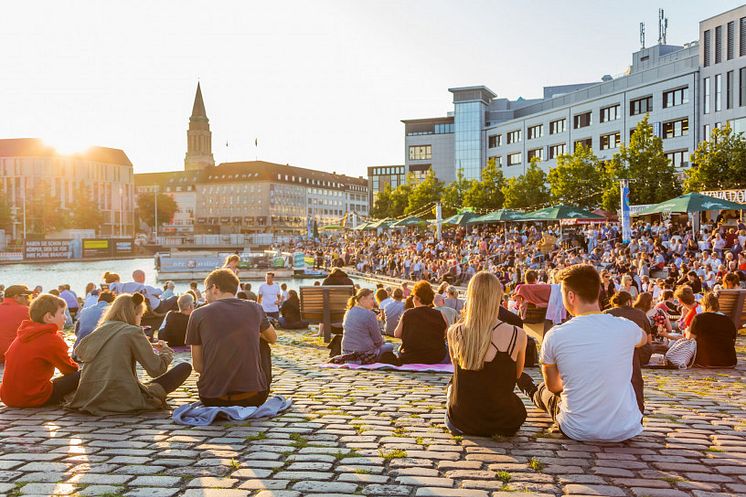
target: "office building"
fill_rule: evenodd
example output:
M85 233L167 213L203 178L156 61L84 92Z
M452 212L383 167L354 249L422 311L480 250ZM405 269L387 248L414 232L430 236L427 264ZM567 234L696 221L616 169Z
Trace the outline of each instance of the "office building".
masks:
M12 219L11 239L19 239L24 237L24 216L27 234L32 233L32 227L41 222L42 210L34 208L35 201L49 194L58 203L50 208L61 210L65 215L71 214L76 200L75 195L85 188L103 215L103 222L96 231L98 236L131 236L133 232L134 208L134 177L132 164L123 150L96 146L81 153L68 155L59 153L39 139L31 138L16 139L0 139L0 188L10 207Z
M679 46L666 44L664 31L659 44L632 53L632 64L619 76L604 75L600 81L545 87L541 98L512 100L502 98L485 86L475 86L450 88L454 108L444 117L402 120L405 126L405 163L407 171L433 170L438 178L447 182L453 181L459 168L466 178L479 178L481 170L492 158L508 178L524 173L532 157L537 157L545 171L554 166L559 155L571 153L580 144L590 147L599 158L610 158L622 144L629 144L632 129L647 115L656 135L662 139L665 153L678 170L688 167L690 155L712 127L730 122L737 131L746 127L746 5L701 22L699 40Z
M406 172L405 165L382 165L380 166L368 166L368 202L371 210L375 202L376 196L388 186L393 190L406 181Z

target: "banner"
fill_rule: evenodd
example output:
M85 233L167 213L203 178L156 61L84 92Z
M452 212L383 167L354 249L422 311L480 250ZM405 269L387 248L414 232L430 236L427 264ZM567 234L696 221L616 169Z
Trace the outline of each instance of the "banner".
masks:
M293 255L293 269L297 271L301 271L305 270L305 254L302 252L295 252Z
M109 257L112 253L111 241L108 239L83 239L82 244L83 249L82 254L84 258L91 257Z
M629 200L629 186L628 181L624 180L620 183L621 195L621 213L622 235L623 243L630 243L631 239L630 203Z
M27 240L24 246L24 259L31 260L60 259L67 259L71 258L70 247L71 240Z

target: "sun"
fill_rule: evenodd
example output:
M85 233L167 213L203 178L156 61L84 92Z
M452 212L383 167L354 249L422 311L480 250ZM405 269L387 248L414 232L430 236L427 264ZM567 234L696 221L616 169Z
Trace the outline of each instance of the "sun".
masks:
M82 137L70 136L60 136L58 137L52 137L44 139L45 143L55 149L55 151L62 155L73 155L83 153L92 147L92 145Z

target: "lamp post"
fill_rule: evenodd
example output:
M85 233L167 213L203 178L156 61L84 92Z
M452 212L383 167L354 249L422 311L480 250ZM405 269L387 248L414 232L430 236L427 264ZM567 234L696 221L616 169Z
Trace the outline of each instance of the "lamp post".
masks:
M158 227L158 193L159 189L157 185L155 188L154 195L154 241L157 245Z

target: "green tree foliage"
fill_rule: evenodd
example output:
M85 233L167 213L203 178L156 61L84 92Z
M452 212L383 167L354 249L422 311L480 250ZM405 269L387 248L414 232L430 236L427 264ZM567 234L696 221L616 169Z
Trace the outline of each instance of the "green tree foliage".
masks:
M474 180L468 180L464 177L462 169L458 169L456 180L443 188L442 199L443 216L447 217L456 214L462 207L466 206L465 199L467 194L477 182Z
M104 216L92 194L91 189L81 181L75 188L73 193L74 203L71 209L71 216L70 223L71 227L81 229L92 229L99 231L104 221Z
M735 134L728 123L725 127L713 129L709 140L700 142L697 148L691 155L690 159L692 167L685 171L684 190L688 192L695 192L711 190L719 190L743 188L746 184L746 141L741 133Z
M375 219L382 219L391 216L392 196L392 189L390 184L385 184L383 190L376 195L373 207L370 213L371 217Z
M407 208L409 201L409 197L412 191L415 182L414 175L410 173L405 182L392 191L389 217L399 217L403 216Z
M141 193L137 198L138 215L142 221L152 228L155 223L155 214L154 210L155 194L151 193ZM158 225L171 222L178 209L177 205L172 197L163 193L158 193Z
M631 137L629 146L621 145L619 150L611 159L611 164L607 166L607 176L606 187L610 190L615 187L618 196L618 178L628 178L634 180L630 186L630 203L635 204L647 204L658 203L681 194L681 185L677 178L675 167L671 163L665 156L661 138L654 136L647 114L637 125ZM610 201L613 196L610 191L603 197Z
M505 200L503 190L506 182L502 170L497 168L495 159L491 158L481 173L481 181L472 181L470 188L465 192L463 206L471 207L477 212L487 212L502 208Z
M12 230L12 226L13 218L11 210L10 200L8 196L0 189L0 230L5 230L6 234L10 234Z
M509 208L539 208L550 201L550 193L546 183L547 178L546 175L539 165L540 159L533 157L524 175L508 179L503 190L505 200L504 207Z
M403 214L408 214L419 213L423 208L429 204L433 204L440 201L444 189L443 182L437 179L433 171L429 170L423 180L418 184L412 187L408 197L408 204Z
M68 217L66 213L62 210L60 199L52 193L51 185L46 181L42 180L34 185L33 190L33 196L31 187L27 189L26 208L27 224L29 232L39 235L45 235L66 228Z
M567 204L589 209L599 206L602 192L600 188L603 183L603 177L605 173L605 167L594 154L591 148L581 145L577 145L572 155L565 154L558 157L556 161L556 166L549 171L547 178L550 188L552 203Z

